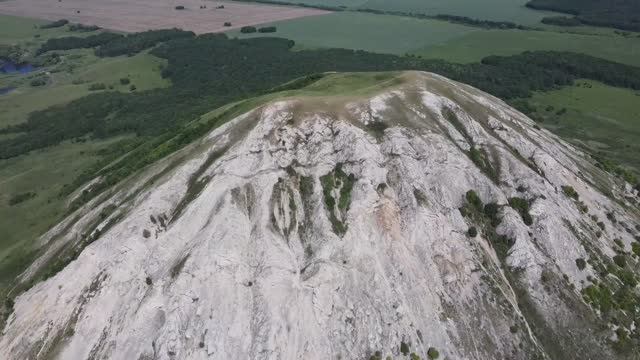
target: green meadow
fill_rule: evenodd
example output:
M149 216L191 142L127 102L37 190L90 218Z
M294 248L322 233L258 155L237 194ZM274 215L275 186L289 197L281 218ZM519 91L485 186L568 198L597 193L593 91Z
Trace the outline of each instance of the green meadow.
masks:
M620 36L612 33L597 34L579 34L564 32L511 30L482 30L468 33L462 36L454 38L440 44L431 45L412 52L427 58L438 58L450 61L464 63L476 62L487 56L494 55L512 55L521 53L525 51L542 50L571 51L590 55L621 63L640 66L640 38L635 36L631 37Z
M622 164L640 171L640 112L640 91L636 91L608 86L601 83L589 80L577 80L576 86L566 87L561 89L543 93L536 93L528 102L536 108L536 118L542 120L541 125L564 138L584 148L592 153L601 154Z
M241 37L272 36L282 37L294 40L298 49L309 48L345 48L363 50L381 53L404 54L420 48L442 44L479 30L475 28L436 20L426 20L407 17L364 13L346 12L337 12L327 15L303 18L273 23L277 30L276 34L243 34L238 31L227 33L231 36Z
M383 11L395 11L419 13L429 15L446 14L464 16L481 19L500 21L510 21L526 25L536 24L543 17L554 13L534 10L525 7L527 0L408 0L292 0L283 0L294 4L301 3L309 5L316 5L338 7L344 7L352 9L371 9Z

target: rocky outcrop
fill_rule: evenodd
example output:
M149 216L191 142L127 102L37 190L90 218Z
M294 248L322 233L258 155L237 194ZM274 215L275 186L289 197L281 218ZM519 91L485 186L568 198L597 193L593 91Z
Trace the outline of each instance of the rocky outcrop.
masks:
M399 84L362 97L291 97L271 102L237 118L197 142L149 168L79 210L41 239L45 252L20 279L26 284L45 268L71 252L73 260L17 297L0 340L0 359L363 359L410 354L452 359L505 359L632 358L637 345L638 306L636 239L640 222L635 195L619 180L595 167L584 153L563 142L499 100L470 87L429 73L404 73Z

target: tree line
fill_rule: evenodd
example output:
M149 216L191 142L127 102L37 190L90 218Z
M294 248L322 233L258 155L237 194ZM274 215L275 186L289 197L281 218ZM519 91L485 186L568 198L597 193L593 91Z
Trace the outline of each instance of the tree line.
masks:
M164 30L153 30L125 35L106 32L85 37L78 37L74 36L48 39L36 52L40 54L50 51L57 50L66 50L82 48L96 48L95 52L97 56L105 57L123 55L132 55L166 41L173 39L196 36L193 32L176 29L166 29Z
M566 52L529 52L512 56L490 56L475 64L454 64L439 60L427 60L416 57L380 54L344 49L291 51L294 41L277 38L229 39L225 34L207 34L198 36L181 36L165 42L152 50L151 54L167 60L168 64L161 75L170 79L173 86L136 93L124 93L109 91L88 95L63 106L58 106L31 113L26 122L0 129L0 133L15 133L14 137L0 141L0 159L11 158L33 150L57 144L63 141L90 135L96 138L103 138L131 132L145 139L171 138L192 120L216 107L243 99L260 95L298 78L309 79L298 83L306 84L316 78L313 74L327 72L420 70L429 71L469 84L505 100L529 97L533 91L547 90L570 84L577 78L587 78L600 81L610 85L640 89L640 68L616 63L588 56ZM131 47L116 46L115 51L104 54L130 54L143 46L134 41ZM121 175L137 169L135 165L125 169L111 168ZM185 142L209 128L203 128L194 134L191 128ZM114 40L125 39L136 35L130 35Z
M268 0L238 0L236 1L261 3L275 5L284 5L304 7L337 12L344 11L350 11L386 15L409 17L421 19L432 19L439 20L476 27L488 29L531 29L531 28L508 21L495 21L476 19L464 16L444 14L431 15L423 13L376 9L368 8L350 8L346 6L336 6L312 4L300 3L296 3L292 1Z
M636 0L531 0L526 5L527 7L539 10L547 10L565 13L574 15L573 22L565 19L551 19L547 18L546 22L550 21L557 25L571 26L577 22L585 25L589 25L611 27L623 30L640 31L640 1Z

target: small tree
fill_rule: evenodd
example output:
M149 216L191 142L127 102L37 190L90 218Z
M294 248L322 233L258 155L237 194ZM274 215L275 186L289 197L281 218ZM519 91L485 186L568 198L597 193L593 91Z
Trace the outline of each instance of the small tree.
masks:
M274 26L270 26L268 27L262 27L258 29L258 32L263 33L272 33L277 31L277 28Z
M476 227L470 227L467 232L468 236L474 238L476 237L478 233Z
M119 80L121 85L128 85L130 83L130 79L128 78L122 78Z
M579 199L579 195L578 194L572 186L568 186L568 185L566 186L562 186L562 189L566 196L567 195L569 197L574 199L577 200Z
M46 85L46 80L43 78L36 78L31 81L30 84L33 87L37 87Z
M439 353L437 349L433 347L430 347L427 352L428 358L431 359L438 359L439 357Z
M475 191L471 190L469 190L466 194L465 196L468 203L478 210L482 210L483 206L482 200L479 197Z
M623 255L618 254L613 257L613 260L615 264L622 268L624 268L626 264L626 257Z
M95 84L91 84L88 89L90 90L88 91L93 91L104 90L107 88L105 84L103 83L93 83Z
M240 29L241 33L255 33L257 31L256 27L252 26L245 26Z
M407 356L409 354L410 350L410 348L408 344L403 341L401 341L400 350L403 355Z
M225 22L224 25L226 27L231 27L232 25L232 23L230 22Z
M586 262L583 258L579 258L575 260L576 266L577 266L579 270L584 270L586 266Z

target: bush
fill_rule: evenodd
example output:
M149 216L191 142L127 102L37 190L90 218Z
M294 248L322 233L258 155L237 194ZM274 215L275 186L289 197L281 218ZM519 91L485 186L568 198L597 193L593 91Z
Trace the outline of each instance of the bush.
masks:
M476 227L470 227L467 232L468 236L473 238L477 236L478 233Z
M495 203L490 203L485 205L483 211L485 216L489 218L491 221L492 226L496 226L500 224L500 219L498 218L498 214L500 207Z
M384 135L384 131L388 128L388 125L382 121L370 121L366 126L366 128L370 130L377 139L381 139Z
M576 266L577 266L579 270L584 270L586 266L586 262L583 258L579 258L575 260Z
M23 193L17 194L13 196L8 200L8 205L13 206L28 200L36 196L36 192L25 192L27 193Z
M100 29L100 27L95 25L94 25L73 24L69 25L69 31L84 32L88 32L95 31Z
M542 23L550 25L565 26L580 26L581 24L580 20L574 17L558 16L553 16L551 17L544 17L541 21Z
M122 78L119 80L121 85L128 85L130 83L130 79L128 78Z
M401 353L406 356L409 354L410 350L409 345L403 341L401 341L400 350Z
M129 88L130 91L132 92L137 90L136 86L133 84L131 84Z
M240 29L241 33L255 33L257 31L256 27L252 26L245 26Z
M94 83L89 86L88 90L91 91L105 90L107 88L105 84L103 83Z
M639 256L640 256L640 243L635 242L631 244L632 250L633 253Z
M273 33L277 31L277 28L274 26L270 26L268 27L262 27L258 29L258 32L263 33Z
M45 29L56 28L61 27L69 23L69 21L65 19L61 19L61 20L54 21L40 26L41 29Z
M145 238L149 238L151 235L150 231L146 229L144 229L142 233L143 237Z
M43 78L35 78L37 79L33 79L30 83L30 86L35 87L43 86L46 85L47 81Z
M430 347L427 352L429 359L437 359L439 358L439 354L438 350L433 347Z
M533 220L529 212L529 208L530 206L528 201L521 198L515 197L508 200L510 206L514 209L518 211L524 223L529 226L533 224Z
M562 186L561 188L565 195L576 200L580 199L578 194L572 186Z
M224 25L226 27L231 27L232 25L232 23L230 22L225 22Z
M185 8L184 6L180 5L176 6L175 5L175 10L184 10Z
M480 211L483 207L483 205L482 201L474 190L469 190L465 195L465 197L468 203L473 206L476 210Z
M623 255L618 254L613 257L613 260L616 265L622 268L625 267L626 263L626 257Z

